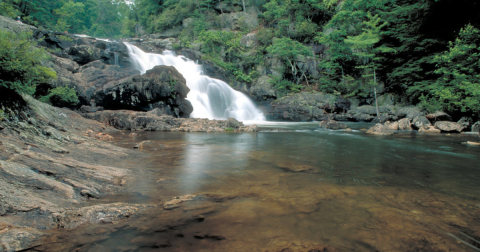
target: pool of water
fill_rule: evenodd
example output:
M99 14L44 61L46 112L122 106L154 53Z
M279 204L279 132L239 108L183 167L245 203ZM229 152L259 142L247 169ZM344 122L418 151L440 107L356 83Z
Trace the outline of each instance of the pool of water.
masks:
M262 123L258 133L194 133L172 132L142 132L134 139L123 133L115 136L119 145L129 148L141 141L147 141L141 151L151 152L152 159L131 162L144 175L133 182L130 189L134 193L103 199L139 203L160 204L176 196L191 194L197 196L194 200L182 203L181 207L171 210L154 208L139 216L114 225L93 225L79 229L56 249L76 249L80 251L392 251L480 251L480 148L463 145L464 141L478 141L478 136L459 134L431 134L401 131L392 136L368 136L363 129L373 125L356 123L348 124L352 131L319 129L317 122L306 123Z

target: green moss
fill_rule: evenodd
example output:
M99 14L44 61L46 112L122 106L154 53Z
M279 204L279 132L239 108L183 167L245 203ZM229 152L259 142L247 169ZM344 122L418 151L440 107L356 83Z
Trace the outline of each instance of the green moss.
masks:
M228 127L224 129L224 131L228 132L232 132L235 130L233 128L229 127Z

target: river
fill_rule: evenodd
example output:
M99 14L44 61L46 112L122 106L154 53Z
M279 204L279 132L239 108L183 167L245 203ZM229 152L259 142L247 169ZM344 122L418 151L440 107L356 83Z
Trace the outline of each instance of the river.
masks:
M150 159L127 161L138 167L139 179L130 184L129 193L105 198L99 201L146 203L158 205L140 215L118 223L90 225L65 234L58 234L59 239L52 244L51 250L104 251L478 251L480 246L480 165L479 148L460 144L475 137L464 134L429 134L414 132L399 132L392 136L367 136L362 129L373 125L358 123L348 124L352 131L319 130L317 122L299 123L284 123L262 122L258 133L217 133L143 132L133 139L125 132L115 135L117 145L132 148L137 142L149 140L142 151L152 154ZM175 197L189 194L197 196L192 200L181 203L179 208L164 210L161 204Z

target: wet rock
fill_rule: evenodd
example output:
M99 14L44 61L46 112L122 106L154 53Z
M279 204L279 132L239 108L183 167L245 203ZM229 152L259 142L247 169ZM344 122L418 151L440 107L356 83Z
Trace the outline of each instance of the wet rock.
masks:
M441 133L441 130L433 126L426 126L428 127L423 127L418 130L419 132L434 133Z
M148 141L143 141L139 143L132 148L136 149L143 149L143 148L145 144L151 142L147 140Z
M465 144L475 146L480 146L480 142L467 141L466 143L465 141Z
M111 204L107 204L97 205L86 207L81 208L74 210L69 210L62 213L57 216L57 220L59 227L64 228L74 228L79 226L83 224L108 223L119 220L125 219L138 212L149 207L148 205L133 204L119 203L113 203Z
M399 122L386 122L385 125L390 129L394 131L400 130L399 129Z
M404 118L400 120L399 119L398 124L399 130L406 130L410 131L413 130L411 126L411 124L410 119L406 118Z
M209 239L217 241L223 240L227 239L225 237L218 235L213 235L205 234L203 235L194 235L194 238L199 239Z
M192 105L185 98L190 90L186 85L186 80L173 66L157 66L152 69L147 71L144 75L134 77L111 83L100 91L96 92L95 100L97 104L107 109L128 109L144 111L148 111L157 108L164 111L167 114L179 117L188 117L193 110Z
M174 209L180 207L180 205L182 202L189 201L193 200L196 196L197 195L186 195L184 196L176 197L171 200L164 203L163 206L163 207L165 210L169 210Z
M430 121L424 116L418 116L414 118L412 122L412 125L418 129L422 128L426 128L431 125Z
M346 129L347 127L347 125L343 123L338 122L334 120L324 120L326 121L322 121L319 125L321 128L328 129L336 130L341 129Z
M381 124L377 124L366 131L367 134L378 135L391 135L395 133L387 126Z
M438 121L435 123L435 127L445 132L452 132L454 131L458 132L462 132L464 128L462 125L454 122L444 121Z
M7 228L6 232L0 232L0 251L4 251L8 252L13 251L21 251L26 250L41 244L41 238L45 235L38 231L33 229L18 229L8 230Z
M96 138L103 141L112 141L114 138L111 136L105 133L99 133L95 135L95 139Z

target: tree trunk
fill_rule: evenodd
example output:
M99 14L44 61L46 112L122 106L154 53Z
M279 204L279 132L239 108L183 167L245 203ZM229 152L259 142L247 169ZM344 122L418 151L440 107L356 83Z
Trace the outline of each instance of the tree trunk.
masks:
M375 100L376 106L377 118L379 118L379 114L378 103L377 99L376 84L377 86L376 79L376 72L374 67L374 85L375 83L374 88Z
M242 0L243 6L243 12L246 13L245 0Z

